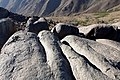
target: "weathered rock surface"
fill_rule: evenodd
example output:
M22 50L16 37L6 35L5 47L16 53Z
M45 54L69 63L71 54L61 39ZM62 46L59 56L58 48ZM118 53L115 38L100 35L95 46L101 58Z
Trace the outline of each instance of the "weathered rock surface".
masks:
M69 64L67 60L64 56L62 51L59 45L60 43L58 38L54 36L54 34L52 32L48 31L42 31L38 34L39 38L39 39L45 50L47 58L48 65L50 66L52 71L53 71L53 74L56 80L74 80L74 77L73 77L71 69Z
M73 50L70 46L63 44L62 43L61 47L64 54L67 58L70 63L73 73L76 79L77 80L113 80L111 79L104 74L98 69L87 60L84 56L80 55Z
M64 23L59 23L50 31L56 34L59 38L59 39L63 39L65 36L70 35L78 35L79 33L79 32L78 28L77 28L72 25Z
M19 32L18 32L11 36L9 40L6 43L2 49L0 56L0 80L55 80L52 72L49 66L47 65L46 60L45 53L43 48L41 44L40 44L36 34L35 34L28 32L26 33L21 31Z
M120 51L119 51L116 49L112 47L110 47L106 45L101 44L91 40L89 40L75 36L71 36L73 35L65 37L62 41L63 41L69 44L75 51L81 55L83 55L85 57L102 72L108 76L109 77L113 79L117 79L119 80L120 78L120 70L119 66L120 68L119 62L120 64Z
M89 39L94 39L92 40L101 39L108 39L118 41L120 41L120 34L119 36L120 32L120 29L116 26L111 25L107 24L95 24L85 27L80 27L79 30L82 34L83 32L85 36Z
M25 16L14 13L8 11L8 10L1 7L0 8L0 19L7 18L9 17L10 18L14 20L19 22L23 22L27 21L27 17Z
M20 15L10 12L9 18L11 18L16 21L19 22L26 22L27 21L27 17L22 15Z
M0 8L0 19L5 18L7 18L9 15L9 11L1 7Z
M118 42L106 39L97 39L96 41L103 44L113 47L119 50L120 52L120 43Z
M0 22L0 50L1 48L10 36L16 31L16 26L15 28L14 24L13 20L12 20L8 18L4 18L6 19L1 19Z
M27 22L26 27L27 31L36 33L37 35L40 31L45 30L49 30L49 26L46 19L45 18L41 18L38 20L36 22L34 18L30 18Z
M46 31L50 29L49 28L48 21L44 18L40 18L36 16L30 17L29 18L21 15L15 14L10 12L5 9L0 8L0 12L3 11L0 16L0 69L0 80L120 80L120 27L117 25L111 24L113 25L103 24L96 24L85 27L80 27L79 29L70 24L62 23L57 24L51 31ZM84 35L85 33L85 38L82 38ZM19 30L25 30L23 31L17 31ZM94 39L92 40L87 40L89 39ZM7 14L8 11L8 16Z

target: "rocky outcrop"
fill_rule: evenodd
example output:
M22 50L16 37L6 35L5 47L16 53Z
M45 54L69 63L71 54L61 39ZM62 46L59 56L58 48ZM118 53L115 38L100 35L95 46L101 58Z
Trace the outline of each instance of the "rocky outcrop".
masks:
M34 80L36 79L41 80L45 79L46 80L55 80L52 72L51 71L50 67L47 65L45 55L44 49L41 44L40 44L38 40L37 35L29 32L25 33L27 32L19 31L21 32L18 32L11 36L9 40L6 43L2 49L0 56L0 80Z
M11 12L6 9L5 9L1 7L0 8L0 19L6 18L10 18L14 20L14 21L21 22L26 22L28 18L28 17L14 13Z
M64 42L70 45L78 54L82 55L88 59L93 65L95 65L98 69L109 77L113 79L120 79L120 72L119 68L120 64L119 66L120 58L120 51L112 47L107 46L96 42L94 41L89 40L75 36L68 36L66 37L61 41Z
M0 80L120 80L120 31L119 26L104 24L99 24L91 25L87 27L80 27L79 29L70 24L62 23L57 24L50 32L50 30L48 22L45 18L41 18L36 16L30 17L25 17L21 15L13 14L10 12L9 16L6 16L10 18L8 18L2 17L5 19L0 19L0 73Z
M7 18L9 15L9 11L1 7L0 8L0 19L5 18Z
M54 36L54 34L49 31L42 31L38 34L39 38L39 39L45 50L48 64L51 68L52 71L55 71L53 72L53 76L54 76L56 80L74 80L74 78L72 74L70 66L67 60L63 55L63 53L59 45L60 43L58 38Z
M98 69L93 65L92 66L91 62L88 61L84 56L80 55L69 46L64 44L62 44L61 47L64 54L67 58L69 61L74 75L76 79L77 80L113 80L111 79L104 74Z
M13 20L12 20L8 18L4 19L1 19L0 22L0 50L1 48L7 40L16 30L16 28L14 24Z
M59 38L59 39L63 39L65 36L70 35L79 35L79 31L78 28L77 28L72 25L71 25L64 23L59 23L50 31L56 34Z
M27 20L26 29L27 31L36 33L37 35L40 31L45 30L49 30L49 26L46 19L45 18L41 18L36 21L35 20L34 18L29 18L28 22Z
M17 32L9 38L9 39L5 44L2 49L0 56L0 80L13 80L11 79L18 80L18 79L25 80L34 80L36 79L41 80L45 79L43 80L75 80L73 75L69 64L67 60L63 55L62 51L60 48L59 44L57 44L57 40L53 34L53 33L46 31L44 33L44 31L39 34L40 39L41 43L40 43L38 38L36 34L29 32L24 31L20 31L18 32ZM47 44L48 46L44 45ZM50 44L53 43L53 45ZM45 40L48 39L50 40ZM46 35L47 34L49 35Z
M8 17L18 22L26 22L28 18L28 17L21 15L20 15L10 12L10 15Z
M113 47L119 50L120 52L120 43L112 40L104 39L97 39L96 41L103 44Z
M118 26L115 26L107 24L92 24L94 25L90 25L86 27L80 27L79 30L81 33L85 33L83 34L87 37L86 38L94 40L99 39L108 39L116 41L120 42L118 41L120 41L120 37L119 33L120 35L120 30Z

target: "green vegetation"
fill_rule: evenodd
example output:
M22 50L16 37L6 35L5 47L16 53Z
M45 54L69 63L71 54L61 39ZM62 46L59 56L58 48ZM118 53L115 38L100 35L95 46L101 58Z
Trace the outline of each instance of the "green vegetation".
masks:
M104 17L110 14L107 12L100 12L98 13L93 14L97 17L95 18L98 18Z
M75 19L74 24L78 25L87 26L88 24L88 20L76 20Z

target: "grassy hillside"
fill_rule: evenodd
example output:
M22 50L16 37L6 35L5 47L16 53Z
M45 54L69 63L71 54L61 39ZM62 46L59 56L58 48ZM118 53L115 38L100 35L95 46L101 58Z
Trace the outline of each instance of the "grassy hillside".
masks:
M79 13L87 13L102 12L106 11L110 12L112 11L116 11L120 10L120 0L0 0L0 6L1 6L11 11L19 14L23 14L29 16L33 15L38 16L49 16L53 15L56 16L63 16L67 15L66 16L76 13L78 14ZM104 14L99 14L101 15L97 17L100 17L106 15L108 15L103 13Z
M80 25L85 26L92 24L101 23L115 23L120 21L120 11L116 11L112 12L105 12L93 13L89 13L77 15L68 16L60 17L48 17L48 19L52 19L53 20L56 22L57 22L72 23L76 25Z

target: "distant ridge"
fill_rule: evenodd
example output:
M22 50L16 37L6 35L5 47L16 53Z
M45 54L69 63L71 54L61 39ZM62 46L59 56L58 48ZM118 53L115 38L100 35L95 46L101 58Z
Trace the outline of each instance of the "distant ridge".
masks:
M40 16L47 16L51 15L55 16L68 15L75 13L79 13L88 12L86 13L98 12L111 11L118 10L120 9L119 5L120 7L120 0L13 0L15 1L11 0L0 0L0 6L1 6L13 12L20 13L18 14L23 14L29 16L33 15Z

